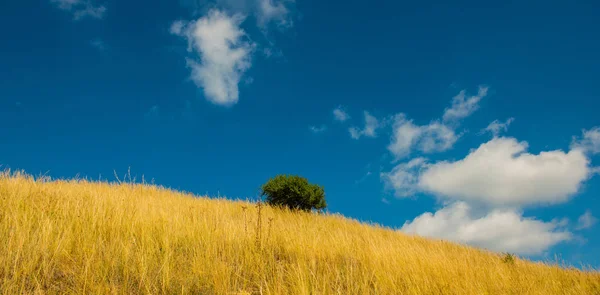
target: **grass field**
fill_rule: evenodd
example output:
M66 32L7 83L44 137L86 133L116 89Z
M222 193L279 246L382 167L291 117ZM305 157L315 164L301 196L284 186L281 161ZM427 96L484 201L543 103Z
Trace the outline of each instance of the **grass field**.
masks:
M83 180L62 181L36 180L24 174L4 172L0 177L0 294L335 294L600 294L600 273L570 269L518 259L507 261L502 255L452 243L411 236L386 228L364 224L337 215L301 213L280 210L245 202L204 198L143 184L90 182Z

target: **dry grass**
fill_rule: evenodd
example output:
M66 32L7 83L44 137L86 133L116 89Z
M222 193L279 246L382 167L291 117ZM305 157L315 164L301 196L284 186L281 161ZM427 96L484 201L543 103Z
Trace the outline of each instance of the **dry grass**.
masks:
M259 216L256 204L196 197L153 186L134 184L110 184L80 180L68 181L37 180L22 174L0 174L0 294L34 293L39 294L287 294L600 294L600 273L575 270L517 259L512 263L503 262L501 255L451 243L410 236L385 228L363 224L335 215L320 215L290 212L263 207Z

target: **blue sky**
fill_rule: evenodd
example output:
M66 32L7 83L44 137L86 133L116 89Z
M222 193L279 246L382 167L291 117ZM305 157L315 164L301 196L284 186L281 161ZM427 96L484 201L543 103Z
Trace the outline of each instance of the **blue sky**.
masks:
M4 167L63 178L83 176L113 180L115 170L122 176L130 166L133 174L174 189L243 199L256 197L261 184L278 173L299 174L325 187L330 211L361 220L378 223L412 233L453 240L498 251L514 252L534 259L553 259L557 255L570 264L600 267L600 230L596 223L600 210L600 162L600 88L600 38L599 4L594 1L506 3L470 1L404 3L391 1L231 0L203 1L28 0L0 2L0 20L4 42L0 47L0 161Z

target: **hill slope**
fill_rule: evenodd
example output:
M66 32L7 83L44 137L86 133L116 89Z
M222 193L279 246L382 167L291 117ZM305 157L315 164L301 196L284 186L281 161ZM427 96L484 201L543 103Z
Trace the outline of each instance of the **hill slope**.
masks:
M262 208L259 216L256 204L195 197L157 187L137 184L113 184L83 181L36 181L25 175L3 173L0 179L0 294L34 293L121 294L149 293L188 294L600 294L600 274L517 260L512 263L504 262L501 255L451 243L410 236L387 229L363 224L335 215L319 215Z

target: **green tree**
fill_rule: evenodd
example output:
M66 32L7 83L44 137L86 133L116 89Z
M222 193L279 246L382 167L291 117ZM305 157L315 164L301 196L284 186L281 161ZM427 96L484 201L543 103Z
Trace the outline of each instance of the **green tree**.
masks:
M261 195L266 197L266 202L273 206L281 206L296 210L300 210L309 211L313 209L320 210L326 208L325 194L324 189L322 186L314 184L310 184L307 179L299 176L291 175L278 175L270 179L261 187Z

